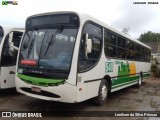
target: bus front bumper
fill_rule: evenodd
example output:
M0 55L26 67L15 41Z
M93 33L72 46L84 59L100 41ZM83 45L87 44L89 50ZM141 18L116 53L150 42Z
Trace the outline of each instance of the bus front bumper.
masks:
M16 81L15 79L16 87L17 92L24 94L28 96L40 99L52 101L56 101L70 103L75 103L76 101L76 86L70 85L72 84L65 83L58 86L50 86L48 87L40 86L29 84L23 81L18 77L16 75Z

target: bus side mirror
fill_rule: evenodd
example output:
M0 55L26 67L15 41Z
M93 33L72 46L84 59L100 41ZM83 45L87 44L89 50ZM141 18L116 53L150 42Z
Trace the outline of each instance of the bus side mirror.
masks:
M85 55L87 60L88 58L88 53L91 53L92 51L92 39L89 39L88 34L86 34L85 37Z

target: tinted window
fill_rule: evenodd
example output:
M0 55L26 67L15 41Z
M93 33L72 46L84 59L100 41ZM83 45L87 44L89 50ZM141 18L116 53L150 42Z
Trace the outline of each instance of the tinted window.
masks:
M145 54L140 54L140 60L143 61L144 61L145 56L143 55Z
M126 50L121 48L117 48L117 57L120 58L125 58L126 56Z
M136 52L135 56L135 60L140 60L140 53Z
M105 42L111 44L116 45L116 36L109 31L106 31L105 29L105 37L104 35Z
M137 44L135 44L135 51L140 52L140 46Z
M22 35L22 32L13 32L13 45L17 47L19 47Z
M119 36L117 42L119 43L117 44L120 48L121 47L125 48L126 46L126 40L120 37Z
M144 47L141 47L141 48L140 52L143 53L144 53Z
M126 58L132 60L134 60L135 54L135 52L130 50L127 50L127 53Z
M116 47L114 46L109 45L105 45L105 55L108 57L116 57Z
M127 41L127 48L131 50L134 50L134 43L130 41Z

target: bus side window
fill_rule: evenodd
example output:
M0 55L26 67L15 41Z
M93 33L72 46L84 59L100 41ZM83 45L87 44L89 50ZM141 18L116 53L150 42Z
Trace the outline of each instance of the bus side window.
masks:
M82 36L83 36L81 40L80 46L78 67L79 72L85 71L89 69L95 65L99 59L101 54L102 46L102 28L99 27L93 24L89 23L87 24L86 24L83 30ZM88 57L86 60L85 53L85 41L84 34L88 34L90 40L91 38L92 42L92 48L91 53L88 53Z
M8 34L5 39L2 50L1 65L4 66L15 65L16 63L18 50L16 50L11 47L10 47L9 43L10 45L9 41L10 37L9 39L9 34ZM21 40L21 38L23 34L22 32L16 32L14 33L13 31L13 35L11 39L12 39L13 44L15 47L19 47L19 44Z
M117 43L117 58L124 59L126 58L126 39L125 39L120 36L118 36Z
M109 30L105 29L104 34L104 47L105 55L106 57L110 57L115 58L116 56L116 41L117 43L116 39L116 35L112 32Z

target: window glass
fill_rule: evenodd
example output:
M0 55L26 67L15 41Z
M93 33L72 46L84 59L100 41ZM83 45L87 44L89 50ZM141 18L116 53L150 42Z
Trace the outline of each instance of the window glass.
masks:
M77 33L77 29L65 28L62 31L56 35L54 41L52 42L49 41L52 39L52 35L54 34L54 29L48 29L45 34L44 40L42 44L42 50L40 55L39 66L42 69L59 70L64 70L68 71L70 68L72 57L72 55L75 43L76 38L75 37ZM49 45L51 46L48 46Z
M117 57L120 58L125 58L126 56L126 50L121 48L117 48Z
M140 46L137 44L135 44L135 51L140 52Z
M128 40L127 43L127 48L131 50L134 50L134 43Z
M90 24L85 25L82 35L83 36L87 34L88 34L89 37L92 41L92 48L91 53L87 53L87 54L86 56L85 46L86 48L85 42L86 44L85 38L84 36L81 40L79 55L79 61L78 68L79 72L85 71L85 70L89 69L95 65L99 59L101 54L102 42L102 28L101 28L89 23Z
M121 47L125 48L126 46L126 40L120 37L118 37L117 43L118 41L118 46Z
M144 53L144 47L141 47L141 51L139 52Z
M135 52L130 50L127 50L127 53L126 58L132 60L134 60L135 54Z
M19 47L22 35L22 32L13 32L13 36L12 40L13 38L12 42L13 40L13 44L15 47Z
M145 56L143 55L145 54L140 54L140 61L144 61Z
M147 48L144 48L144 54L148 55L147 54Z
M86 25L84 29L83 33L87 33L91 35L96 35L97 37L101 37L102 39L102 29L99 27L89 23L89 24Z
M10 44L9 41L9 34L8 34L5 39L2 50L2 52L1 57L2 55L1 62L1 66L6 66L15 65L17 60L17 56L18 50L17 50L13 48L8 44ZM19 47L19 46L21 40L21 38L23 34L22 32L13 32L13 39L12 37L13 46L18 47Z
M136 52L135 56L135 60L139 61L140 59L140 53L138 52Z
M105 39L105 43L107 43L111 44L116 45L116 36L109 31L105 30L105 34L104 39Z
M116 57L116 47L114 46L109 45L105 45L105 55L108 57Z
M101 40L94 37L91 37L92 41L92 52L90 53L88 53L88 58L91 59L96 60L95 59L99 58L101 47ZM95 62L96 62L97 61L95 61Z

